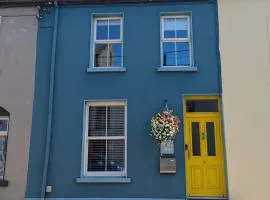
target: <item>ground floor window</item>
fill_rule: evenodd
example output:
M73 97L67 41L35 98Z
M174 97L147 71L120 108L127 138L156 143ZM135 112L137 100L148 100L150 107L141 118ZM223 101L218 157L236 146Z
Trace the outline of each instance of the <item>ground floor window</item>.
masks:
M7 144L8 133L9 125L9 113L4 109L0 107L0 181L2 181L4 180L5 170L6 162Z
M89 176L126 176L126 111L127 109L125 101L119 101L107 102L103 101L101 102L88 102L86 105L86 114L85 147L85 174Z

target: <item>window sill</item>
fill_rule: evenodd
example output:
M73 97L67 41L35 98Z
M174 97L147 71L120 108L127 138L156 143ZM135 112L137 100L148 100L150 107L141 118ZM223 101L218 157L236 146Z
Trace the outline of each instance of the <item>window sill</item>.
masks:
M88 67L87 70L87 72L125 72L126 70L126 68L124 67Z
M195 66L188 66L186 67L182 66L184 67L178 66L165 66L163 67L159 67L157 70L160 72L193 72L198 71L197 67Z
M123 177L79 177L81 178L77 178L76 181L78 183L129 183L131 182L131 178Z
M0 187L7 187L9 182L8 180L0 180Z

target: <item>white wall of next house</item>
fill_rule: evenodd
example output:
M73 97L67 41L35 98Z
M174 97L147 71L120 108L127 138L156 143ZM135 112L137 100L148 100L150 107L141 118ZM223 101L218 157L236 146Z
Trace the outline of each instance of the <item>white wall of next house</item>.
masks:
M220 33L220 46L223 88L223 102L226 146L228 173L228 183L230 200L246 200L265 199L269 198L270 176L270 147L269 143L270 139L270 37L270 0L218 0Z
M7 158L5 179L9 181L9 185L6 187L0 187L0 200L20 200L24 199L25 190L26 184L30 133L31 129L32 109L33 102L34 84L36 49L37 25L37 8L24 7L26 8L0 8L1 23L0 28L0 106L4 108L10 112L10 124L8 136Z

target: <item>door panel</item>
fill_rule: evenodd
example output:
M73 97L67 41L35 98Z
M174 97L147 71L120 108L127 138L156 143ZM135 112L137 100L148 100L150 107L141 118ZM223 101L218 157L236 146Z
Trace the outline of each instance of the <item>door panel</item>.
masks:
M185 122L186 132L185 130L186 135L187 153L187 174L188 196L214 196L221 197L225 196L225 180L224 175L222 141L219 117L208 117L204 116L202 117L190 118L186 118Z
M201 140L201 134L203 129L202 122L200 119L191 119L187 121L188 132L190 133L188 138L187 153L187 157L189 165L188 175L189 183L188 181L188 186L192 192L193 193L203 193L204 191L205 185L204 172L203 161L203 157L204 147Z

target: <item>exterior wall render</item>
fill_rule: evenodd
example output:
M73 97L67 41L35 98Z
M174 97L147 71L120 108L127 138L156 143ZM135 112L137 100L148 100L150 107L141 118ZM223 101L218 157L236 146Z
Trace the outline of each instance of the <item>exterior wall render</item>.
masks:
M267 198L269 189L269 183L270 175L269 171L270 165L269 149L270 133L269 121L270 109L269 105L270 99L270 2L263 0L219 0L218 4L219 8L220 42L223 91L223 104L227 155L228 177L230 200L250 200Z
M37 23L37 9L28 7L26 8L1 8L0 13L1 18L0 33L0 106L4 108L10 112L10 124L8 136L7 157L5 179L9 181L9 185L6 187L0 187L0 200L20 200L24 199L27 173L29 141L31 128L33 99L36 49Z

